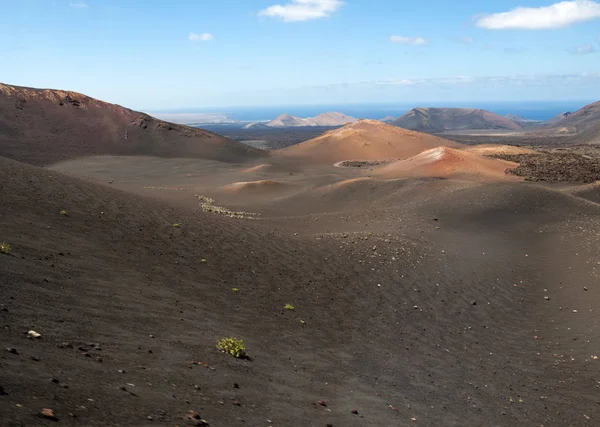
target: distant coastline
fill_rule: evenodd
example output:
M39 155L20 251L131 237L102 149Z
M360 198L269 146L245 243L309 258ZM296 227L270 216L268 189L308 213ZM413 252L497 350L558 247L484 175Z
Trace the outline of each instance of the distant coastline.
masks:
M532 120L545 121L565 111L575 111L592 102L591 101L534 101L512 102L497 101L485 102L436 102L385 104L354 104L277 106L244 106L238 107L174 109L158 111L146 111L151 115L161 119L184 124L207 124L267 122L284 113L300 117L311 117L327 111L337 111L353 117L378 120L387 116L398 117L415 107L447 107L478 108L490 111L503 116L508 114L512 114Z

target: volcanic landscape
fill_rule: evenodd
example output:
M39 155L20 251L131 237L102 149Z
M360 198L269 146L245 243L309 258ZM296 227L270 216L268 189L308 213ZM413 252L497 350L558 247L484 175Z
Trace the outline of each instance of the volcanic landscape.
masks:
M560 145L536 144L560 126L518 138L433 135L370 120L357 120L301 143L268 152L205 130L168 123L134 111L68 91L31 89L0 84L0 419L2 426L495 426L600 426L600 160L595 123L578 132L571 114L568 135L559 136ZM222 338L242 339L246 350L240 358L216 348Z

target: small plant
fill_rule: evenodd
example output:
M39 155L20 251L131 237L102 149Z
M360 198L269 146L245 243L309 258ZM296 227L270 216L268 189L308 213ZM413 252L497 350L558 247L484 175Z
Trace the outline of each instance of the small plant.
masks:
M242 340L239 340L235 338L224 338L219 340L217 344L217 349L224 353L229 354L236 358L242 358L246 356L246 348Z
M239 289L234 287L233 289L232 287L232 291L235 293L238 293L239 291Z
M12 247L9 243L5 242L0 242L0 253L6 254L10 254L12 251Z
M60 213L60 215L64 216L68 216L68 212L65 210L61 210Z
M290 304L286 304L284 308L287 310L292 311L296 310L295 309L295 307Z
M174 225L173 223L173 227L178 228L180 227L180 224L179 223L175 223Z

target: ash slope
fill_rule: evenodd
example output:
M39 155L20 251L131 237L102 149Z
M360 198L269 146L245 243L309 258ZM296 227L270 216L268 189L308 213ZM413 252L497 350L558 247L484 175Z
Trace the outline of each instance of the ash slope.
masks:
M228 162L236 162L265 155L261 151L205 130L165 122L144 114L116 105L103 102L78 93L59 90L36 89L0 84L0 156L36 165L44 165L88 155L149 155L163 157L182 157L203 158Z
M443 145L459 148L460 144L434 136L399 128L374 120L359 120L358 122L349 124L341 128L329 131L314 139L273 152L277 155L296 158L303 158L310 162L321 163L333 163L345 160L381 160L393 158L403 158L413 156L427 149Z
M272 218L248 222L188 211L0 158L0 238L13 244L13 254L0 256L0 298L3 305L0 340L19 354L1 353L0 424L51 425L35 415L44 407L55 409L61 425L175 425L192 408L212 425L264 426L267 419L274 425L413 425L416 417L418 425L595 425L598 415L596 380L600 374L599 362L590 358L597 349L598 264L599 205L531 185L457 183L451 180L358 181L335 189L304 193L273 205ZM215 350L215 342L226 335L245 339L252 360L236 360ZM30 328L43 334L39 340L25 338ZM282 310L287 302L295 306L295 312ZM215 370L189 363L201 360ZM310 404L321 399L328 407Z

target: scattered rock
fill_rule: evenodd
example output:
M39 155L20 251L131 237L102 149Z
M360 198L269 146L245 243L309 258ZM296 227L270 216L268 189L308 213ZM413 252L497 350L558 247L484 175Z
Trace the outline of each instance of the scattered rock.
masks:
M357 415L358 415L358 411L356 409L352 409L351 412L352 414Z
M16 348L8 347L6 349L9 353L17 355L19 354Z
M58 419L55 414L54 411L48 408L44 408L40 411L40 415L44 418L55 421L58 421Z
M209 426L209 423L205 420L203 420L198 412L193 410L189 410L188 412L183 418L186 425L195 426Z
M148 417L147 415L147 420L152 421L153 419L153 417L149 415Z
M41 334L33 330L31 330L27 332L28 337L35 338L41 338Z
M31 356L31 360L37 362L41 361L41 359L35 356Z
M8 395L8 392L7 394L2 386L0 386L0 396L7 395Z

